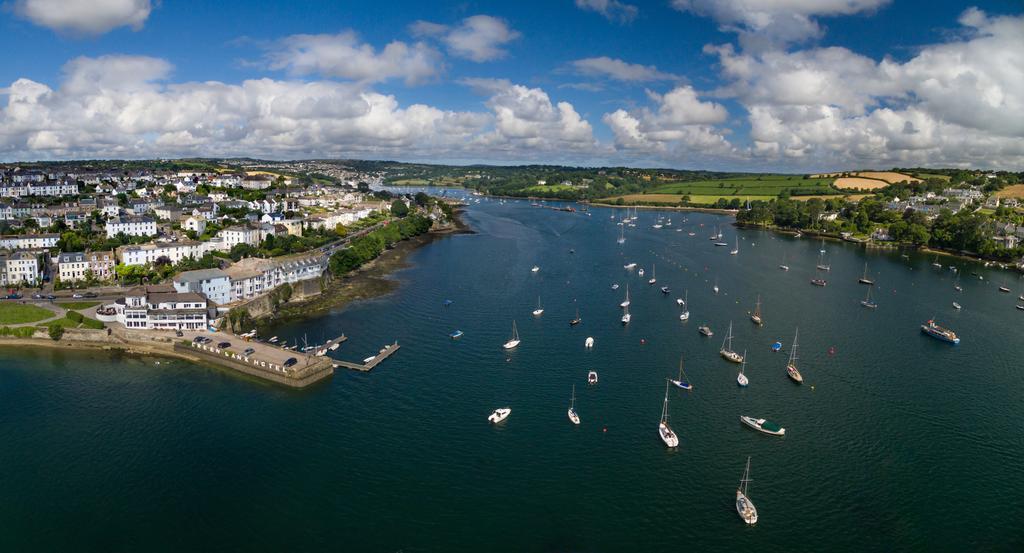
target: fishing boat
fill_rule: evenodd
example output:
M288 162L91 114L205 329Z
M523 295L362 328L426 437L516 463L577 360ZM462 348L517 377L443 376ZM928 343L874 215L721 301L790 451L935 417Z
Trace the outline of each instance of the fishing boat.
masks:
M827 285L827 281L824 279L813 279L810 281L812 285L823 287Z
M598 382L598 372L592 370L588 372L588 384L591 385L596 385Z
M737 376L737 382L739 386L744 387L748 386L749 382L748 378L745 374L745 359L746 351L744 351L744 360L741 365L741 370Z
M869 288L865 299L860 302L861 306L871 309L877 308L877 304L871 298L871 288Z
M569 326L575 326L579 324L582 320L579 313L579 309L577 307L576 311L576 315L574 319L570 320L569 324L571 325Z
M760 326L764 324L761 314L760 306L761 306L760 298L758 295L754 312L750 315L751 321Z
M756 523L758 519L757 509L747 495L749 482L753 481L749 478L750 466L750 457L748 457L746 467L736 493L736 510L745 523L752 525Z
M574 407L575 403L575 385L573 385L572 390L572 394L570 406L567 412L568 417L571 422L576 425L580 425L580 419Z
M779 436L785 435L785 429L777 424L766 419L758 419L747 416L740 416L740 421L744 424L760 432L767 434Z
M507 342L503 344L503 348L507 350L513 349L519 345L521 341L518 334L516 323L517 322L513 321L512 328L512 336Z
M652 277L648 280L648 284L653 286L656 282L656 267L653 263L652 266Z
M736 240L735 248L729 252L732 255L737 255L739 252L738 241L738 237L737 235Z
M934 320L928 320L927 322L921 325L922 332L934 338L953 344L959 344L960 339L954 331L942 327L935 323Z
M744 359L740 354L732 350L732 340L733 336L732 331L732 324L730 321L729 329L726 337L720 350L720 355L728 361L736 363L742 363Z
M698 331L701 334L705 336L709 337L713 336L713 332L709 326L707 324L699 326Z
M539 272L540 269L539 266L534 266L531 268L531 272L535 273Z
M495 424L499 423L507 419L511 412L511 408L505 407L507 408L499 408L494 410L488 417L488 421Z
M874 281L868 278L868 267L867 262L865 262L864 269L862 276L858 280L859 283L869 285L874 285Z
M625 325L629 324L631 320L631 313L630 315L629 310L628 306L627 306L623 315L621 319L622 324Z
M637 265L634 261L630 263L624 265L624 269L628 270L632 270L636 268Z
M620 307L623 308L628 308L631 302L630 303L629 292L629 286L627 282L626 293L624 301L620 303Z
M795 382L802 385L803 378L797 366L798 356L798 327L795 332L793 345L787 362L786 368L787 376Z
M678 379L670 379L670 382L679 388L687 390L693 390L693 385L688 381L683 370L683 359L681 355L679 367Z
M594 345L594 338L592 337L587 337L585 340L585 348L588 349L592 349Z
M538 304L537 309L533 310L532 315L536 317L540 316L543 314L544 310L541 305L540 297L538 297Z
M661 440L665 443L667 447L673 448L678 446L679 441L677 436L670 426L668 420L668 382L666 382L666 387L661 418L658 429Z
M962 307L958 302L955 301L951 303L955 310L961 310L962 308Z
M455 330L455 331L449 334L450 338L454 340L460 338L464 335L463 331L459 330Z

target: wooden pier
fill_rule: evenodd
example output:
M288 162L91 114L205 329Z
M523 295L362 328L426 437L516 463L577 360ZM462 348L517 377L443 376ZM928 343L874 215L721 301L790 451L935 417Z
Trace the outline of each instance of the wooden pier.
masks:
M371 370L398 350L400 347L396 340L393 344L385 346L379 353L368 361L362 364L343 361L335 361L335 365L341 367L366 372Z
M337 338L330 340L325 343L319 348L317 350L317 354L321 356L332 350L332 346L335 349L349 338L343 334Z

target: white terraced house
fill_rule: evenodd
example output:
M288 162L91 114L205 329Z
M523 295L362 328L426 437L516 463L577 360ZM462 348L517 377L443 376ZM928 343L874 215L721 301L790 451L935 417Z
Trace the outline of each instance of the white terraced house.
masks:
M74 180L61 180L57 181L53 181L17 183L4 184L0 185L0 197L12 197L16 198L20 197L39 196L70 196L79 194L79 185Z
M38 284L42 279L40 255L32 252L20 251L9 255L6 259L6 285L26 285L33 286Z
M8 235L0 236L0 249L18 250L21 249L47 249L56 247L60 236L59 234L38 234L34 235Z
M86 279L86 273L89 269L89 263L84 252L64 252L59 255L57 259L58 273L59 280L66 283L82 281Z
M199 259L209 251L209 243L194 241L183 241L181 242L153 243L149 244L120 246L117 250L117 255L123 265L130 266L140 266L154 263L163 256L169 259L172 264L176 264L187 258Z
M209 320L208 300L200 294L190 292L177 294L171 287L163 286L133 288L127 292L124 299L102 307L97 313L97 318L106 322L119 322L129 329L172 330L200 330L206 328Z
M109 220L106 224L106 233L108 238L112 238L123 232L126 236L155 236L157 233L157 228L156 221L150 217L121 217Z

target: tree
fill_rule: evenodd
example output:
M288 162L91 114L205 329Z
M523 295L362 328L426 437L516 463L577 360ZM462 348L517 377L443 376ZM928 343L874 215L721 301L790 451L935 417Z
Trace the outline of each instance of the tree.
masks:
M391 207L391 213L398 217L405 217L409 212L409 207L401 200L397 199L392 202Z
M48 330L49 337L54 341L59 341L62 337L64 333L64 327L59 324L54 323L49 325Z

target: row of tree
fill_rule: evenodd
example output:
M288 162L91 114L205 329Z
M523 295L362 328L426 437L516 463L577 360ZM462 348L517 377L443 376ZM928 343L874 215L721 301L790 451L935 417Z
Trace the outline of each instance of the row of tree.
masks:
M340 276L379 256L386 249L405 239L425 233L431 228L432 222L429 217L419 214L413 214L404 218L395 220L383 227L353 240L348 247L332 255L329 262L329 267L332 274Z

